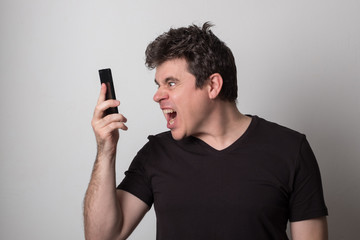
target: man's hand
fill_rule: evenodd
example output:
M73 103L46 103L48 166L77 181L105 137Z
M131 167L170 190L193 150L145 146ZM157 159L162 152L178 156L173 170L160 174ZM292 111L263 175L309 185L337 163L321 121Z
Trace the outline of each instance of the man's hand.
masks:
M120 102L117 100L106 100L106 84L101 84L101 90L91 123L94 131L97 143L98 152L98 156L101 155L110 157L115 155L117 143L119 138L119 129L126 130L128 129L124 123L128 120L121 114L112 114L105 116L104 115L105 110L111 107L116 107L120 105Z

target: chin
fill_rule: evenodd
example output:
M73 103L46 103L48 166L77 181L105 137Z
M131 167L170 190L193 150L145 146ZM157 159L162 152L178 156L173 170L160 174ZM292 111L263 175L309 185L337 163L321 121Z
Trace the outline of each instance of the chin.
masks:
M178 141L186 137L185 134L180 133L175 131L176 130L171 130L171 132L173 139Z

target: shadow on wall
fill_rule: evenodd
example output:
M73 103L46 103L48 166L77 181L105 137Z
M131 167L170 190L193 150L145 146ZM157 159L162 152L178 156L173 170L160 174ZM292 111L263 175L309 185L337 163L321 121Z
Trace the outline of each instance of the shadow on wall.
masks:
M328 221L329 227L329 235L330 239L345 240L358 239L358 218L360 215L360 174L360 128L358 124L360 120L360 113L359 109L360 103L359 98L355 93L354 89L344 89L341 93L337 87L333 86L332 88L323 89L319 88L308 94L305 99L293 99L297 104L301 105L303 109L298 114L299 120L294 121L304 129L316 156L321 170L325 198L329 213ZM342 83L353 81L344 78ZM320 95L316 90L321 91Z

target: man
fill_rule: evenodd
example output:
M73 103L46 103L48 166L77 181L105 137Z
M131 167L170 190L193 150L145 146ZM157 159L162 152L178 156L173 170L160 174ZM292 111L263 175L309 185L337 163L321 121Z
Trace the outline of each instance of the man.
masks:
M161 35L149 45L146 51L146 64L151 69L156 68L155 81L158 87L153 100L158 103L165 116L170 131L149 137L149 141L138 153L128 170L124 179L116 190L115 175L116 146L119 136L118 129L127 130L125 117L120 114L104 115L105 109L120 105L117 100L105 100L106 86L102 85L99 99L94 114L92 124L96 137L98 150L93 172L85 198L84 211L86 239L126 239L154 203L157 219L157 239L287 239L286 232L287 223L290 219L292 240L327 239L326 207L324 202L319 169L316 160L304 135L256 116L247 116L239 112L236 105L237 89L236 68L234 58L229 48L210 31L211 24L205 23L201 28L193 25L186 28L172 29Z

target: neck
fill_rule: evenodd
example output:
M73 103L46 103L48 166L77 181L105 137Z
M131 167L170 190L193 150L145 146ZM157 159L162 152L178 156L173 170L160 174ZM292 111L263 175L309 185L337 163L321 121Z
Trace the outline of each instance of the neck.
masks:
M230 102L218 101L213 105L213 110L208 118L209 119L204 126L204 129L205 130L194 136L205 142L212 147L218 150L222 150L233 144L236 140L242 136L248 127L251 121L250 117L244 115L238 110L235 102Z

